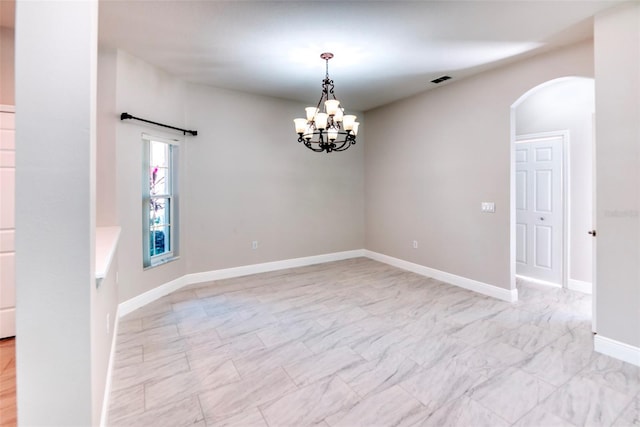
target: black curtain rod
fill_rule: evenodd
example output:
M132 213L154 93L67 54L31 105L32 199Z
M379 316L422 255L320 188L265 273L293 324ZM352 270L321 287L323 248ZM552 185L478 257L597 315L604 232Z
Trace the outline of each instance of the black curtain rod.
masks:
M121 114L120 119L123 120L128 119L132 119L152 124L159 126L168 128L180 131L185 135L188 133L194 136L197 136L198 132L194 130L188 130L168 125L151 121L133 116L125 112Z

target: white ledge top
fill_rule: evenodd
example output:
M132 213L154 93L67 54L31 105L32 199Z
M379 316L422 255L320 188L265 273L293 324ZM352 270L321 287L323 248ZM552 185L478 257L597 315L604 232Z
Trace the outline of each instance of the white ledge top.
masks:
M104 279L108 272L117 247L121 229L121 227L115 226L110 226L108 227L96 227L95 244L95 271L96 279Z

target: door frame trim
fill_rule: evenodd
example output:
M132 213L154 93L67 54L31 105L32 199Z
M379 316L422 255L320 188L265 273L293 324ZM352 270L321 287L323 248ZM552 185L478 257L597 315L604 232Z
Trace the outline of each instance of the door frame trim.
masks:
M561 287L568 288L569 281L570 261L570 196L570 131L567 129L554 131L515 135L511 145L512 154L511 175L511 185L514 191L511 205L512 213L512 225L513 238L512 245L510 249L513 253L513 270L516 274L515 253L516 248L515 225L515 174L516 170L515 159L515 149L517 144L526 141L551 139L561 137L562 156L561 169L560 174L562 193L562 236Z

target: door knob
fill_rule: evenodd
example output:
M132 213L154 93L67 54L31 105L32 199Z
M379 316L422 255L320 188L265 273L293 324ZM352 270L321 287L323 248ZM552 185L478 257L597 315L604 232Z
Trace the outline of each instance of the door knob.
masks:
M594 237L596 237L596 230L592 230L588 231L588 234Z
M540 217L540 220L543 221L545 220L544 217Z

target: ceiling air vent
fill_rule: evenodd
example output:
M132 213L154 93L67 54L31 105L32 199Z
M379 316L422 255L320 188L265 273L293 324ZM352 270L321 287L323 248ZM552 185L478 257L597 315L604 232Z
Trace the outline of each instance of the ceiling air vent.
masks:
M446 76L442 76L431 81L432 83L437 84L441 83L447 80L452 79L450 78L452 77L444 75Z

